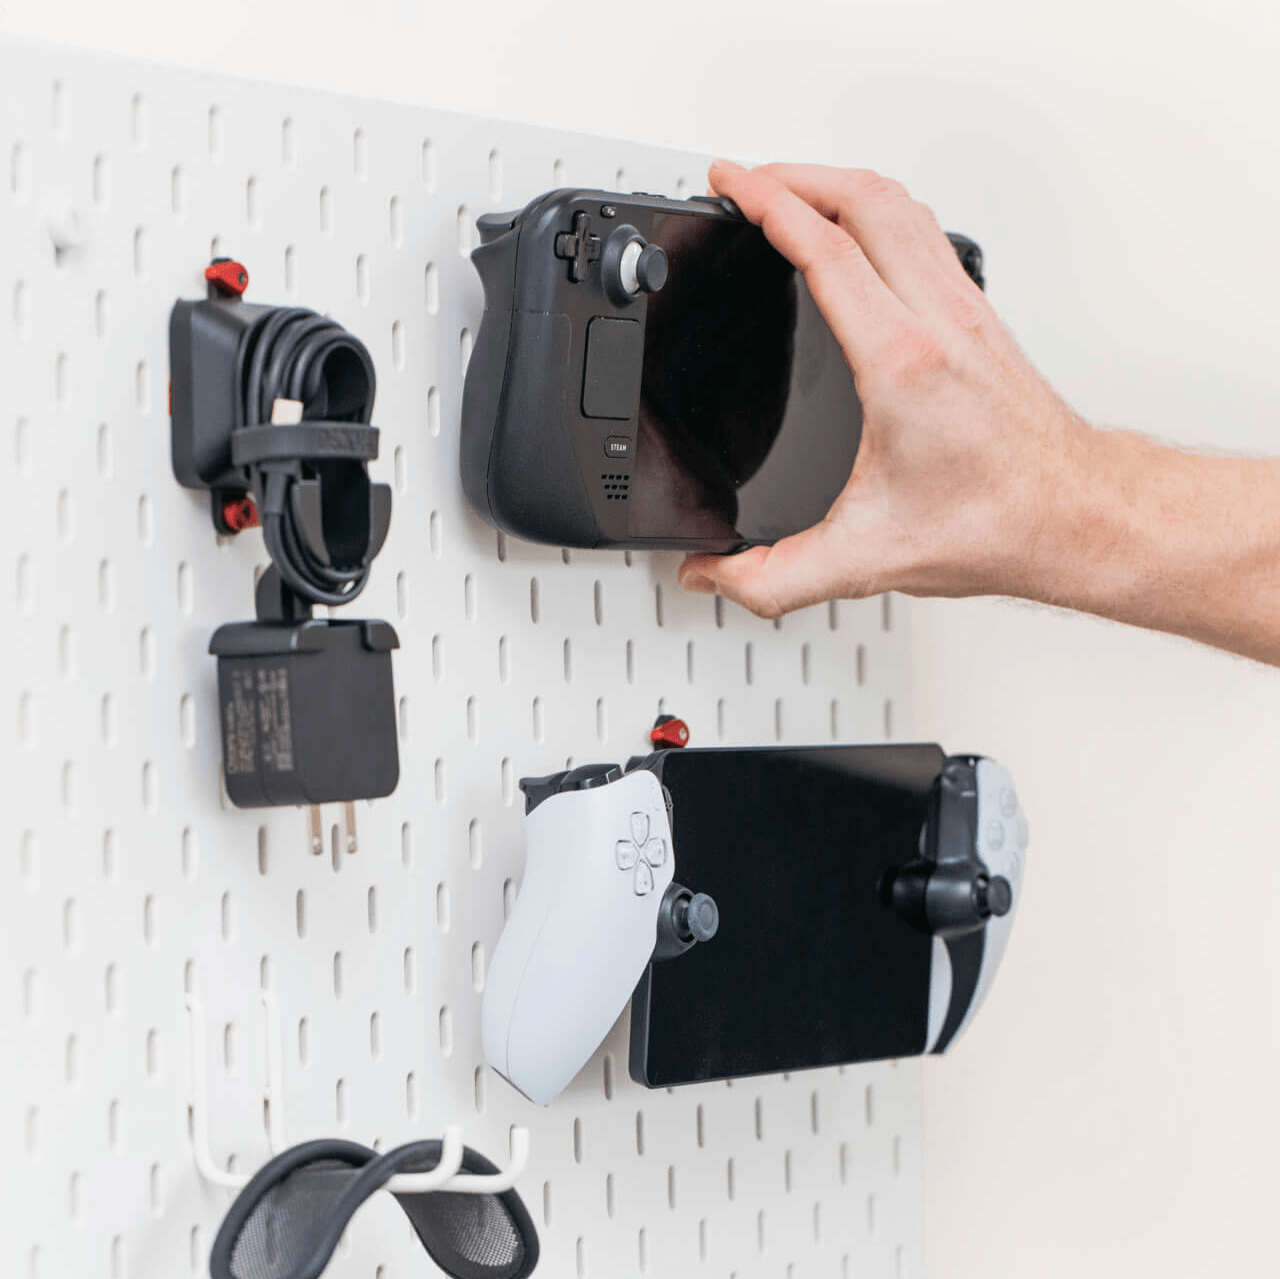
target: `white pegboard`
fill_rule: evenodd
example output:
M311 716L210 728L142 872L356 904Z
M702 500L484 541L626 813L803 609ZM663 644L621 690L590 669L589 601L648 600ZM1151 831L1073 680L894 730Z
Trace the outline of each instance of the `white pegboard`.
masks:
M0 1272L29 1279L200 1275L229 1193L206 1187L191 1162L189 990L206 1005L212 1144L217 1160L248 1172L264 1157L262 987L275 994L284 1024L284 1115L289 1141L331 1133L387 1146L462 1123L466 1140L502 1163L513 1123L531 1128L534 1154L520 1187L542 1234L544 1276L919 1276L922 1178L918 1066L906 1063L647 1093L626 1079L625 1017L566 1095L536 1110L480 1063L478 1021L485 970L523 863L517 776L639 751L656 710L676 710L702 744L877 740L909 730L907 645L899 601L840 602L769 623L674 586L674 555L562 552L499 538L465 506L456 472L461 376L480 314L480 290L468 260L475 216L562 183L685 194L703 187L702 157L11 43L0 44L0 262L5 494L0 506L8 731L0 732L8 849L0 867L4 1205ZM374 421L384 432L376 474L395 484L392 532L356 611L395 622L402 780L392 798L358 807L359 851L342 848L339 809L325 810L329 847L313 857L303 811L237 811L220 799L211 631L250 612L259 535L214 540L205 497L180 489L169 473L166 324L172 300L201 294L203 265L218 252L247 262L253 299L325 310L369 344L380 377ZM435 1273L392 1204L358 1215L329 1273L375 1279Z

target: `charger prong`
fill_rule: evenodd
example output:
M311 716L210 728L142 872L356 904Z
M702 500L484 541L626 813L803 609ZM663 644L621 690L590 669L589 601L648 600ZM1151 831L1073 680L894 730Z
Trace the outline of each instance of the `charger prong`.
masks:
M310 849L313 855L322 855L324 848L322 811L318 805L311 805L309 811Z
M348 853L355 853L358 849L356 822L356 811L354 802L349 801L344 803L344 820L346 831L346 849Z

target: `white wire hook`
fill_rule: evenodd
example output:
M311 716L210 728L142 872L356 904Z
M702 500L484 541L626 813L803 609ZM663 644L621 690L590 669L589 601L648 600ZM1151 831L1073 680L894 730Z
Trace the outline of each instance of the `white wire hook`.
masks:
M510 1159L507 1167L494 1174L460 1174L464 1150L460 1126L448 1125L442 1135L440 1156L436 1166L426 1172L396 1174L382 1188L395 1193L410 1194L440 1190L466 1194L498 1194L511 1189L528 1165L531 1143L527 1127L513 1127L510 1138ZM192 1089L191 1106L193 1157L198 1171L210 1184L237 1191L247 1184L251 1176L221 1169L213 1159L210 1146L207 1109L208 1089L205 1013L199 997L188 992L185 1003L190 1017L192 1056ZM268 1118L268 1148L273 1157L286 1149L283 1096L282 1037L279 1006L271 990L260 990L266 1026L266 1056L267 1076L264 1088Z
M192 993L187 993L185 1003L189 1014L191 1037L191 1070L192 1084L191 1105L193 1158L199 1172L210 1184L237 1191L248 1183L250 1176L231 1172L218 1167L211 1154L206 1107L208 1096L208 1085L206 1055L205 1017L202 1002ZM278 1122L273 1106L268 1142L273 1146ZM270 1075L275 1050L268 1046L268 1071ZM265 1008L268 992L262 991Z
M461 1130L457 1125L448 1125L442 1135L440 1155L436 1166L425 1172L397 1174L391 1177L382 1188L394 1193L421 1193L443 1189L447 1186L452 1191L457 1187L448 1184L459 1172L464 1154ZM464 1177L458 1180L468 1180Z
M527 1128L517 1127L512 1130L510 1141L510 1158L507 1168L493 1174L458 1174L463 1154L460 1131L455 1125L445 1128L439 1164L427 1173L397 1174L387 1182L384 1188L395 1193L414 1193L442 1189L451 1193L478 1194L499 1194L512 1188L527 1166L530 1152L530 1136ZM450 1143L451 1136L456 1143L456 1161Z

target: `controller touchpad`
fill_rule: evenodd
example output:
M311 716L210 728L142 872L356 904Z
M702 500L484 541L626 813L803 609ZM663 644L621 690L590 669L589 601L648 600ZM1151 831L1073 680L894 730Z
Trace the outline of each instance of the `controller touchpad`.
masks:
M633 415L639 396L644 338L643 327L638 320L597 317L589 321L582 398L583 413L586 417L626 420Z

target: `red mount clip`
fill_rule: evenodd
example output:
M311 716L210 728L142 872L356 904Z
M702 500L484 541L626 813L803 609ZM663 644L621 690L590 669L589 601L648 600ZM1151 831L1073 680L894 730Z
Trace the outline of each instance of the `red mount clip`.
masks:
M237 533L246 529L260 527L260 519L253 496L247 495L222 498L219 510L222 524L227 532Z
M657 717L649 735L650 741L657 747L682 748L688 745L690 738L690 731L685 721L674 716L664 714Z
M246 291L249 281L248 273L244 265L229 258L216 258L205 270L204 275L210 286L210 296L215 292L224 297L239 297Z

